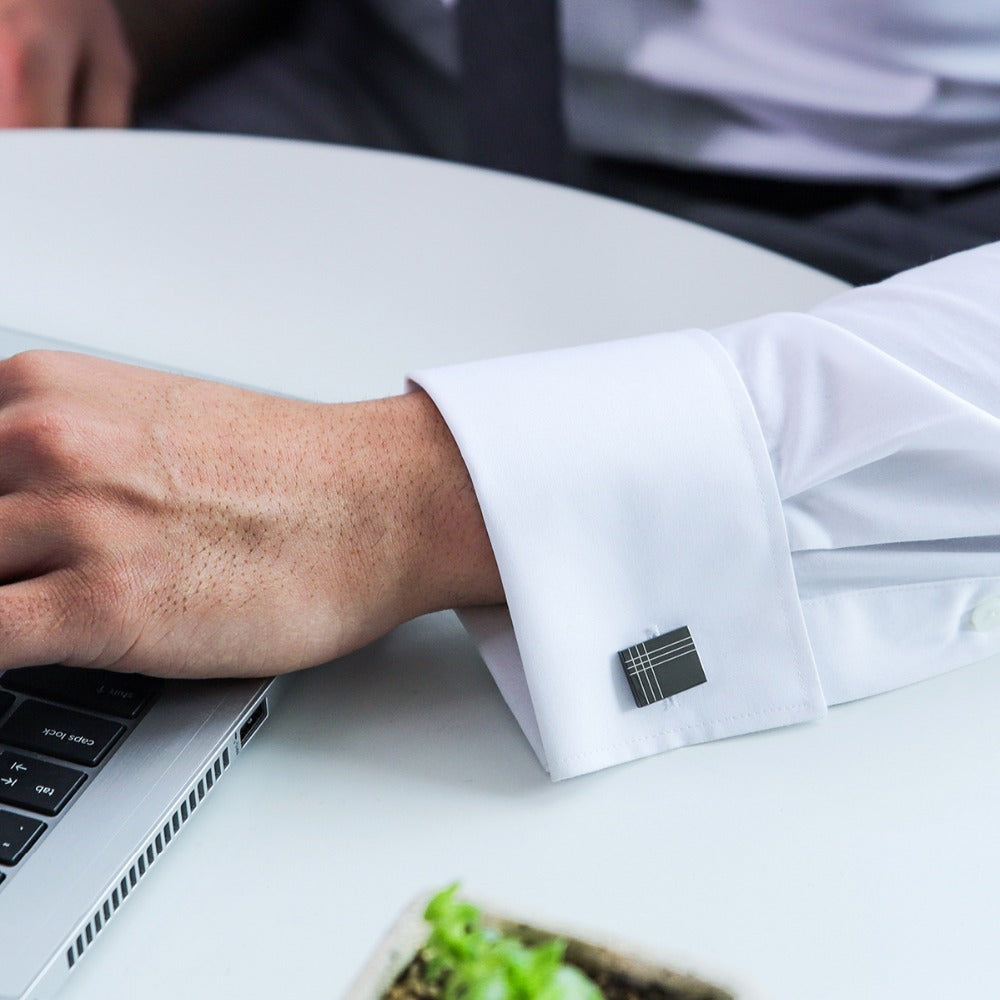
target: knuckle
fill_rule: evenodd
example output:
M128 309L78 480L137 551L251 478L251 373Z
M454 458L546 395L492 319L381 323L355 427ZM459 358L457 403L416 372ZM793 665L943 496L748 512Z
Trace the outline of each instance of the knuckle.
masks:
M79 425L67 406L47 405L43 402L22 404L10 418L6 434L5 446L13 449L32 460L39 469L64 473L71 480L78 478L86 469L90 450Z
M16 354L0 362L0 387L6 392L12 391L26 393L41 391L49 387L53 382L56 363L56 352L40 350L31 350Z

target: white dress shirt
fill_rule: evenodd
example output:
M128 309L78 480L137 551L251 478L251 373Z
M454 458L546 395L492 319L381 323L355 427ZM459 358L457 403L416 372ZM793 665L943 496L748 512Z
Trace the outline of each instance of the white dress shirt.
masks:
M1000 5L991 0L637 0L560 0L566 70L565 102L569 139L579 150L683 166L818 179L959 184L1000 172ZM457 77L459 64L451 8L456 0L368 0L388 23L442 71Z
M430 370L413 376L443 412L472 475L505 587L509 607L466 611L464 620L539 758L556 780L692 743L821 718L828 706L911 683L1000 651L1000 243L903 273L882 284L845 292L808 313L775 314L707 332L692 330ZM708 682L642 708L635 707L616 651L682 626L691 630Z

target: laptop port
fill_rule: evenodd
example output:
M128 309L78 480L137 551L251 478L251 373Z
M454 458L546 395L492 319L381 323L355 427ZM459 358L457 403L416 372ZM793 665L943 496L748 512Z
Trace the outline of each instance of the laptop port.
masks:
M266 718L268 713L267 704L267 699L263 698L258 704L244 722L240 728L239 733L239 744L241 748L246 745Z

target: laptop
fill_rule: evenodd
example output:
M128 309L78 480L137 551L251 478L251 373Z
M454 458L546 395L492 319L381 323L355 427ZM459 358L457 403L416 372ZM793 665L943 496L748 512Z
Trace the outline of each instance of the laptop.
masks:
M50 666L0 671L0 1000L36 1000L54 996L71 973L109 930L141 884L240 759L270 714L281 680L165 681L142 676ZM0 357L35 348L88 351L79 347L0 328Z

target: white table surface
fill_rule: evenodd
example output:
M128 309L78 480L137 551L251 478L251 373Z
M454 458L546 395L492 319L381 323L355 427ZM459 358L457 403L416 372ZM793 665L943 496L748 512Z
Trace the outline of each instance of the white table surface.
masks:
M996 995L994 946L1000 920L996 712L1000 699L1000 663L989 661L892 694L835 709L823 722L690 748L559 784L548 782L475 653L450 615L409 624L364 652L300 676L265 731L78 968L65 998L338 997L398 910L417 892L460 877L470 892L528 912L606 932L712 972L721 968L775 1000ZM766 310L808 306L840 287L833 280L738 242L653 214L548 186L400 157L292 143L156 135L73 132L0 135L0 324L315 398L346 399L398 392L406 370L440 362L738 319Z

